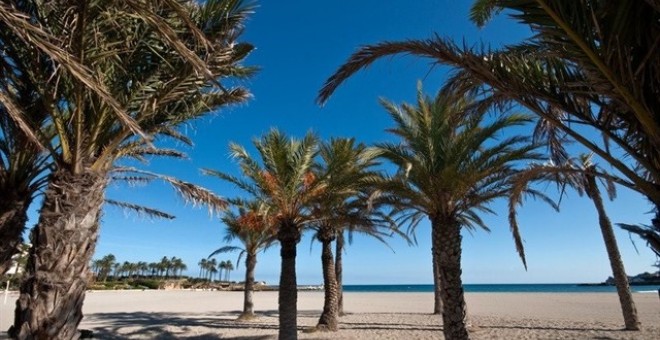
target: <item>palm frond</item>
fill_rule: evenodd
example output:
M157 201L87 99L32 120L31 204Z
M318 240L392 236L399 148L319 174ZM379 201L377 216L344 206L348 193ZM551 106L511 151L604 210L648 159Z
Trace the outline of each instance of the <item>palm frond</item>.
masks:
M131 211L137 213L139 217L145 216L151 218L157 218L172 219L176 218L175 216L159 210L141 205L109 199L105 199L105 203L109 204L109 205L118 207L126 211Z

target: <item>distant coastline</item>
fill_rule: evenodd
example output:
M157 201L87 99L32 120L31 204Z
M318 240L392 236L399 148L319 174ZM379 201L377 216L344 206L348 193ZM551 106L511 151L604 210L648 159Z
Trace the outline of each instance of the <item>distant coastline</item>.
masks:
M564 284L464 284L464 290L468 293L603 293L616 292L616 287L611 285L570 283ZM376 293L391 292L408 292L412 293L433 292L434 288L432 284L382 284L380 285L343 285L344 292L372 292ZM654 292L660 289L660 284L649 284L651 285L631 286L632 292Z
M634 276L628 276L628 281L630 286L660 286L660 271L654 273L645 272ZM608 277L604 282L598 283L583 283L579 285L583 286L615 286L616 283L613 277Z

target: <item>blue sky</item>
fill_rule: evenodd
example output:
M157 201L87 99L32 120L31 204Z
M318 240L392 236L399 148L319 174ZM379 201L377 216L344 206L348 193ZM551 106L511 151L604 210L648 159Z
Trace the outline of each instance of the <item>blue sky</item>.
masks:
M376 0L354 1L281 1L261 1L245 32L244 39L257 47L247 64L261 66L261 71L245 84L254 94L252 101L182 127L195 141L194 148L184 148L191 158L180 161L164 159L153 160L146 168L202 185L223 196L230 197L241 194L230 185L200 174L199 169L205 167L235 174L237 167L228 156L228 143L232 141L245 145L274 126L298 138L311 129L324 138L345 136L369 143L391 139L383 130L391 125L387 115L377 102L380 96L395 102L415 101L416 81L423 81L425 90L432 94L441 85L447 70L440 67L431 68L427 60L404 58L387 59L356 75L337 91L324 108L318 107L313 101L324 80L360 45L382 41L429 37L435 33L472 44L487 42L493 47L518 41L531 33L502 15L480 31L467 19L470 1L426 0L410 1ZM495 202L492 207L501 215L483 217L493 232L464 233L463 277L464 283L541 283L598 282L611 275L594 208L589 200L571 192L563 201L561 214L538 202L527 202L519 214L530 269L525 271L515 251L506 218L506 202ZM197 263L222 244L223 228L217 217L210 217L205 209L188 206L163 184L153 184L142 187L111 186L107 197L141 203L167 211L177 216L174 221L151 220L138 217L112 207L106 207L96 258L112 252L120 261L156 261L163 256L180 256L188 266L190 275L198 274ZM418 228L418 246L408 247L403 240L393 239L390 244L395 252L372 239L356 237L345 253L345 284L432 283L428 222ZM612 222L648 223L651 206L639 195L620 188L618 200L606 203ZM298 253L298 280L300 284L317 284L322 282L319 244L311 244L309 234L300 243ZM628 234L617 229L619 243L629 275L651 270L655 257L642 241L636 240L639 253L635 251ZM275 247L259 256L256 278L276 285L279 275L279 250ZM242 264L232 274L232 279L241 280L245 269ZM236 255L217 256L218 260L236 260Z

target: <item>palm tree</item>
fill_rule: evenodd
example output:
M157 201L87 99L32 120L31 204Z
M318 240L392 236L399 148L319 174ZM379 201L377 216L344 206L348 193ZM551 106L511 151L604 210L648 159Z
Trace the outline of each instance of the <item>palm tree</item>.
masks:
M368 207L364 203L366 194L380 178L379 174L371 169L376 165L374 154L363 144L356 144L354 139L333 139L321 145L319 153L322 161L317 167L317 178L325 178L325 184L329 189L312 204L312 212L318 221L312 225L316 232L316 238L322 243L322 251L321 258L324 281L324 307L316 328L320 330L336 331L338 326L340 288L337 279L334 256L332 251L331 244L344 229L349 226L365 230L369 229L373 231L372 236L378 235L376 230L380 226L377 209Z
M338 86L354 73L381 58L398 54L407 54L429 58L435 63L452 66L458 70L448 81L446 87L466 91L481 91L487 102L503 105L513 102L523 106L548 122L555 132L550 140L556 164L562 164L567 154L561 150L561 138L567 137L580 143L617 170L622 176L616 179L617 183L643 194L654 204L656 213L651 225L628 229L643 237L656 252L660 254L660 120L660 98L657 94L657 85L660 78L660 59L655 57L660 30L648 28L656 27L660 16L660 7L656 1L539 0L535 1L493 0L476 0L472 10L472 20L483 26L493 14L504 11L521 23L530 27L535 35L518 45L509 46L497 51L486 48L479 50L461 47L450 40L437 36L431 39L381 43L360 48L325 84L319 95L319 102L325 102ZM575 126L586 126L603 135L603 142L586 137L583 129L577 130ZM610 153L615 145L627 158Z
M207 260L208 259L204 258L203 259L202 258L198 264L200 268L199 277L199 278L203 277L204 271L205 269L206 271L207 264Z
M226 282L230 282L230 274L233 269L234 271L234 267L231 261L229 260L227 260L225 268L225 280Z
M53 64L34 46L27 45L7 27L3 24L3 28L0 33L0 42L3 52L0 58L0 197L4 197L0 202L0 276L4 274L11 266L13 256L19 252L27 218L27 210L40 189L46 185L46 175L49 163L47 154L41 152L41 147L33 142L36 137L33 132L42 128L47 117L44 109L48 102L44 95L44 85L53 70ZM28 1L12 2L12 6L17 10L35 13ZM42 138L47 139L53 134L44 129Z
M275 233L281 247L280 254L282 259L279 286L279 339L297 339L297 298L296 263L297 245L300 240L302 232L312 219L309 210L309 204L325 190L323 181L316 178L312 170L314 159L317 153L317 138L309 132L302 140L288 138L277 130L273 129L258 140L254 140L254 144L261 158L261 162L252 158L242 145L230 144L232 157L238 160L242 175L242 178L211 170L204 170L207 174L216 176L232 183L249 194L253 199L263 203L267 208L268 213L273 215L275 220Z
M574 188L580 195L584 194L592 200L597 211L600 227L617 289L625 324L626 330L639 330L640 325L635 305L631 293L628 280L618 247L612 225L603 205L601 194L597 182L597 178L603 179L611 177L592 162L592 155L583 155L578 159L570 159L561 165L546 164L542 165L533 165L519 177L514 190L511 195L510 207L519 201L518 192L526 187L529 181L552 181L557 183L563 191L563 187L568 186ZM613 200L616 194L614 182L610 180L601 180L606 185L608 196Z
M209 267L209 281L212 283L214 280L215 276L218 272L218 269L215 267Z
M255 270L257 262L257 254L260 250L264 250L270 246L275 240L273 224L273 219L265 213L263 205L256 201L242 202L235 200L241 202L237 204L238 212L230 211L226 211L221 221L226 225L224 241L228 243L236 239L243 244L243 248L232 246L224 246L214 251L209 257L218 254L228 252L238 251L239 255L237 263L240 263L242 256L246 255L245 263L246 269L245 275L243 311L239 318L241 320L248 320L254 318L254 309L253 296L255 281Z
M187 266L183 263L182 259L175 257L173 257L171 261L172 261L172 266L173 274L176 278L177 277L181 276L183 270L187 269Z
M213 278L214 274L218 272L218 269L216 269L216 266L218 266L218 268L221 268L220 264L219 266L216 259L214 258L207 262L208 266L208 278L210 282L213 282Z
M105 256L100 260L100 265L99 274L103 277L103 281L106 282L107 278L113 267L115 263L116 259L116 258L113 254L109 254Z
M144 277L148 269L148 263L143 261L141 261L137 263L139 275L143 277Z
M164 273L164 276L166 279L169 278L169 274L171 269L172 263L170 259L166 256L165 256L160 260L159 264L162 271L163 269Z
M220 85L222 78L247 76L252 71L239 64L253 47L236 42L249 9L238 1L216 0L201 4L170 2L129 1L125 2L101 1L92 3L69 1L51 3L25 23L46 30L47 35L25 43L37 45L52 36L66 36L72 39L50 39L53 48L38 46L61 71L47 75L49 94L53 100L46 113L57 138L51 139L42 138L39 130L35 134L55 164L44 197L41 215L32 235L33 248L28 263L29 279L22 284L12 335L20 337L73 337L82 316L81 308L86 284L84 273L89 265L98 233L99 216L109 172L113 170L117 159L132 154L170 155L175 153L154 147L154 136L168 136L184 141L188 140L174 128L180 124L231 103L245 101L248 92L241 88L230 88ZM224 201L206 191L194 189L187 183L179 182L179 188L196 201L205 201L217 208L224 206ZM69 72L77 61L83 64L85 74L101 75L93 91L86 77ZM6 24L18 17L15 9L2 5L0 19ZM42 289L46 277L51 281L64 283L46 291ZM76 57L56 59L57 50ZM2 102L10 110L13 106L3 95ZM22 30L12 30L20 38Z
M525 124L530 121L529 117L515 114L500 117L486 123L483 112L466 112L472 98L456 94L440 93L434 100L423 94L420 85L416 106L405 104L399 106L383 100L382 104L395 122L396 126L388 130L401 139L401 143L383 143L376 146L383 157L399 167L399 171L396 176L381 184L381 189L404 221L411 221L413 231L420 219L426 217L431 221L433 261L439 269L443 307L443 330L446 339L467 339L466 310L461 277L461 229L487 228L479 216L479 212L492 213L487 204L498 198L507 196L512 188L511 177L517 174L516 164L529 160L537 159L541 156L533 152L536 146L529 144L527 138L516 136L495 140L504 129ZM526 264L518 230L514 228L513 233L522 261Z
M227 269L227 262L223 260L223 261L220 262L217 267L219 270L219 281L222 281L224 277L223 275L223 271Z

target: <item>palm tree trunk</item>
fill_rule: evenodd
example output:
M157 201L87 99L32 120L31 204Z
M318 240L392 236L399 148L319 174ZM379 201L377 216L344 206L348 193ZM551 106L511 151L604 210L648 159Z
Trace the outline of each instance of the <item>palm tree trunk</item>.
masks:
M437 252L433 248L432 253L433 270L434 288L434 307L433 314L440 315L442 314L443 310L441 291L440 273L439 266L439 258L435 255L439 252Z
M338 297L337 306L338 316L344 316L343 295L343 267L342 265L343 257L344 237L343 232L339 232L336 239L336 248L335 269L335 273L337 284L337 295Z
M79 335L77 328L83 316L82 307L88 280L88 267L95 248L104 193L107 182L105 175L88 171L81 174L74 174L66 170L59 170L52 174L51 180L45 194L39 220L31 235L32 246L27 265L27 275L20 288L20 295L16 305L14 324L9 335L22 339L77 339Z
M279 286L278 310L279 312L279 340L297 340L297 290L296 267L297 244L300 240L300 232L294 222L285 222L280 225L278 233L278 240L281 246L281 270Z
M586 187L587 193L592 200L597 210L598 214L600 227L603 237L616 285L624 319L625 327L628 330L640 330L640 323L637 314L636 307L630 291L629 283L627 277L610 220L607 216L594 175L586 175L587 183Z
M461 227L456 221L451 218L445 218L432 220L432 234L433 248L436 254L435 257L439 259L439 270L441 286L441 294L443 305L443 331L445 339L454 340L466 340L470 338L466 328L467 320L467 313L461 276L462 272L461 267L461 243L462 237L460 233Z
M0 203L0 240L3 240L0 244L0 276L4 275L12 266L12 257L19 252L19 247L22 242L22 235L24 231L27 220L27 211L30 204L29 194L22 196L2 193Z
M321 257L324 281L324 304L323 311L317 325L317 329L322 330L337 331L338 327L338 310L337 306L338 300L338 292L336 276L334 259L331 246L333 235L331 235L332 229L328 230L322 230L322 233L319 238L322 243L322 253Z
M250 318L254 316L253 303L253 298L255 279L255 271L257 260L256 253L247 252L246 263L245 285L244 290L244 303L243 312L240 318Z

